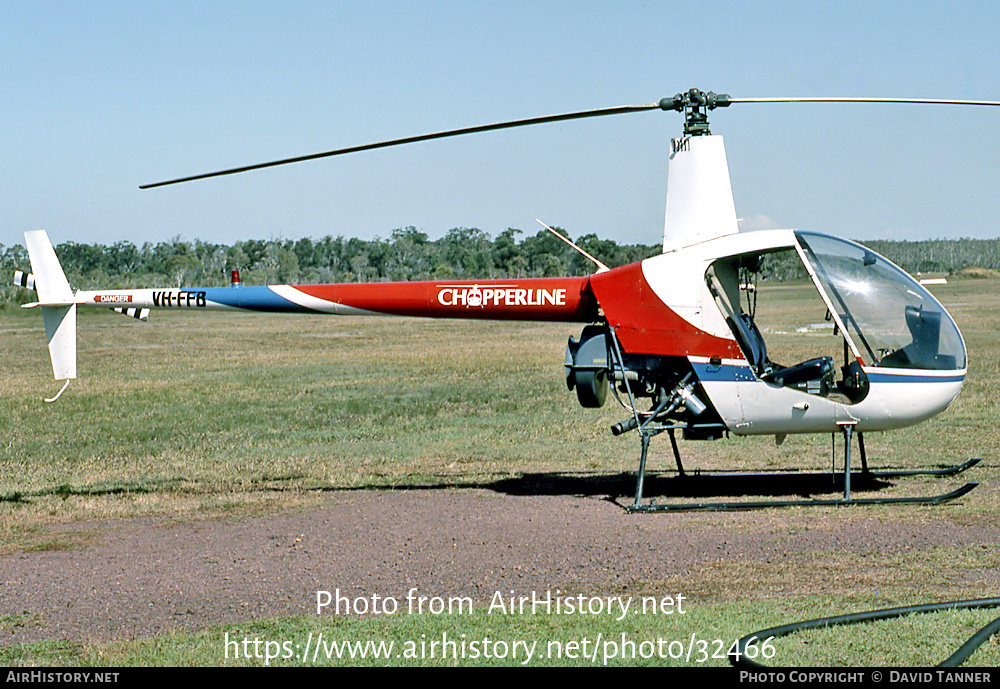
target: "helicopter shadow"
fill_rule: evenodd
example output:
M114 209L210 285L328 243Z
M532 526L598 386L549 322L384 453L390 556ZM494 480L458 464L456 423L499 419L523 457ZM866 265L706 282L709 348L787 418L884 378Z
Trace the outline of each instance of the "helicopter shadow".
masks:
M844 492L844 477L841 473L817 472L790 472L726 473L647 474L644 481L643 498L725 498L749 496L803 498ZM621 472L613 474L534 473L500 480L483 486L501 493L521 496L536 495L598 497L614 501L623 498L634 498L636 490L636 473ZM851 488L858 491L876 491L891 487L893 483L869 474L858 472L851 475Z

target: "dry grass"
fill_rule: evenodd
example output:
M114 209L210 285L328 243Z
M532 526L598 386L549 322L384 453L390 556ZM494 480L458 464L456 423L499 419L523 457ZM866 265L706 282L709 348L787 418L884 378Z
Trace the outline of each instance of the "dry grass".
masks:
M8 431L0 450L0 522L6 535L41 523L145 514L214 514L220 509L282 509L308 502L309 490L395 485L476 485L522 473L566 469L620 469L617 444L607 441L616 413L581 411L562 381L562 348L577 326L346 318L274 317L235 313L203 314L156 312L148 325L104 313L82 313L79 328L79 378L55 405L40 400L54 391L41 326L33 314L0 311L0 327L8 344L0 354L4 371L0 425Z
M405 485L475 486L526 473L634 471L637 447L633 437L612 438L607 428L624 414L611 404L599 411L581 409L564 385L561 367L565 337L578 331L577 325L287 316L229 313L156 312L148 325L105 312L85 312L79 319L79 378L55 405L40 400L54 390L42 330L36 314L9 309L0 312L3 337L0 424L7 436L0 443L0 531L6 539L48 522L149 514L192 515L293 508L310 503L310 490ZM912 429L868 438L869 453L875 466L926 466L985 456L974 477L985 484L947 513L973 522L985 513L997 517L997 392L1000 382L1000 294L997 280L970 279L935 288L961 325L970 351L970 372L962 395L945 414ZM681 443L687 466L711 470L768 469L829 470L833 461L830 436L792 436L779 448L768 438ZM807 286L770 286L781 298L759 300L773 358L792 361L836 345L836 338L820 328L797 329L824 321ZM651 448L652 470L673 466L668 442L658 439ZM910 481L911 492L940 492L941 481ZM918 508L893 510L902 517L923 514ZM762 311L768 303L781 303L780 310Z

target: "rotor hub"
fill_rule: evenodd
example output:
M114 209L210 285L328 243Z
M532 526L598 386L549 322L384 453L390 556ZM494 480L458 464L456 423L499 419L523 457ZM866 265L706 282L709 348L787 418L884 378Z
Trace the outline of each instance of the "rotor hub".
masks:
M685 118L684 131L684 136L705 136L710 134L708 119L708 111L713 110L718 107L728 107L731 102L730 96L726 94L707 93L693 88L683 93L679 93L670 98L663 98L659 103L660 110L673 110L684 113Z

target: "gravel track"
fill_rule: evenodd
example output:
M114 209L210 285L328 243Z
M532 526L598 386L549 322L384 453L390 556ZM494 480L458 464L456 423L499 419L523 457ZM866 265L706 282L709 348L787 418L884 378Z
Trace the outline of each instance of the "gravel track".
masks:
M767 562L819 552L844 554L912 552L942 544L1000 543L1000 527L958 524L936 514L930 519L883 523L867 510L772 510L754 513L630 515L605 499L564 495L520 495L484 489L330 492L320 506L292 513L228 520L173 521L142 518L51 527L53 533L83 538L83 547L8 554L0 557L0 616L14 616L23 623L0 626L0 645L51 639L80 641L143 637L171 630L194 630L214 624L280 616L315 614L316 590L338 590L349 596L393 596L401 600L412 587L429 596L467 596L486 602L495 591L523 593L550 590L591 594L638 589L652 582L663 593L680 593L704 571L721 562ZM664 582L680 590L664 591Z

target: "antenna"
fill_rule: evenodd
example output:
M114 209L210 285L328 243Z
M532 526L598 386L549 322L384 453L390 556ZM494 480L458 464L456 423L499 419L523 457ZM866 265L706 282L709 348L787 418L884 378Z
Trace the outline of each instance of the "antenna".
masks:
M592 262L595 263L598 268L597 273L607 272L611 269L577 245L565 236L560 233L537 218L536 221L553 234Z

